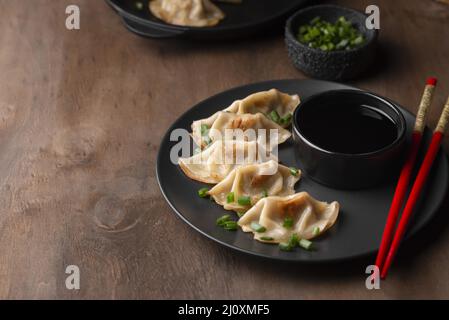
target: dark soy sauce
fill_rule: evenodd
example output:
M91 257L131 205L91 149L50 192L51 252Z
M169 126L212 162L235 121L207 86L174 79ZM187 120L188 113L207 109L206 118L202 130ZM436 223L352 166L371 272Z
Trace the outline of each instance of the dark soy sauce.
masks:
M371 106L358 104L341 106L330 104L322 104L320 105L315 105L305 109L301 114L299 121L299 126L304 137L315 145L328 151L343 153L354 154L366 153L376 151L391 144L398 137L397 129L394 121L386 114L380 110Z

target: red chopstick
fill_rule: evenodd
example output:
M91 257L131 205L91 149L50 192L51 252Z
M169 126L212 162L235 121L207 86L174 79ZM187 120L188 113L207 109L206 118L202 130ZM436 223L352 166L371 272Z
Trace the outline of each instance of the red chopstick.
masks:
M445 105L436 128L432 137L431 142L412 188L410 195L407 201L395 235L384 264L381 270L381 278L385 280L389 269L398 249L407 227L408 222L413 212L414 208L426 181L433 163L438 153L443 136L446 130L449 119L449 97Z
M388 215L381 242L375 264L381 271L391 242L398 215L404 201L414 165L416 161L417 155L422 139L422 134L424 130L427 111L430 106L432 100L434 89L438 80L432 77L427 79L426 84L418 111L412 137L412 141L405 163L403 167L398 181L393 199Z

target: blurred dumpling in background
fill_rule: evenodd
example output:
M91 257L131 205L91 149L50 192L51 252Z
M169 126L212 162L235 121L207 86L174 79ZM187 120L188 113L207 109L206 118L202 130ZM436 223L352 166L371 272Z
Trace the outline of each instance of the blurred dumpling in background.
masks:
M209 0L152 0L149 4L150 10L156 17L168 23L176 25L200 27L213 26L219 23L226 15L214 4Z
M226 178L211 189L208 193L217 203L221 205L227 210L232 210L238 212L245 212L261 199L270 196L284 196L294 194L294 186L301 176L300 171L293 171L288 168L272 160L264 163L251 164L235 168Z
M321 234L333 226L337 219L339 211L339 203L335 201L331 203L322 202L313 198L306 192L301 192L296 194L284 197L279 197L275 196L262 199L254 206L242 216L238 222L244 232L253 232L255 240L274 243L288 242L292 235L296 235L301 239L311 239Z

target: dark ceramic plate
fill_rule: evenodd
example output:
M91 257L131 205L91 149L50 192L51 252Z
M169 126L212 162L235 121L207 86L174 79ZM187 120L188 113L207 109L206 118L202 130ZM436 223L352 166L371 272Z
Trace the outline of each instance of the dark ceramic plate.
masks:
M191 180L185 176L179 167L170 162L170 149L176 142L170 141L170 132L176 128L190 129L191 122L206 117L229 105L234 101L255 92L275 88L291 94L297 93L303 99L320 92L339 89L356 89L342 84L313 80L282 80L252 84L232 89L214 96L194 106L179 118L168 131L161 143L157 163L157 177L162 192L167 201L179 217L196 230L211 239L231 248L247 253L263 257L283 260L305 262L328 262L349 259L371 254L377 251L395 185L396 176L383 185L369 189L348 191L333 189L319 184L304 176L296 186L296 191L307 191L319 200L328 201L338 200L341 205L340 215L335 225L322 237L315 240L317 250L312 252L298 249L293 252L281 252L276 245L263 244L253 240L252 234L244 233L240 230L236 232L229 232L215 226L215 222L217 218L228 212L214 202L199 198L197 192L204 184ZM416 234L420 230L434 217L445 196L449 181L449 175L447 159L444 153L440 150L433 167L429 179L424 191L424 200L420 202L410 225L408 236ZM284 164L301 168L301 164L296 159L292 141L288 141L279 147L279 159ZM407 123L408 137L415 121L413 115L401 108ZM424 141L428 143L431 133L427 130Z
M140 0L144 5L143 10L137 10L135 6L135 0L106 0L109 5L122 17L127 28L138 35L155 38L169 38L174 37L208 39L217 39L244 37L267 29L273 26L280 22L293 12L305 4L308 0L245 0L239 5L232 4L216 3L226 13L226 18L217 25L212 27L195 27L177 26L168 24L152 15L148 7L148 0Z

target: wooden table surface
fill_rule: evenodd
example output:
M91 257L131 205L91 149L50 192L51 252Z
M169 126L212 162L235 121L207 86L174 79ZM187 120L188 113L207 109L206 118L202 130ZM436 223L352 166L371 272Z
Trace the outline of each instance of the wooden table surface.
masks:
M263 80L306 77L292 66L287 58L282 35L227 43L200 43L146 40L126 31L117 15L101 0L18 0L14 1L0 0L0 33L0 298L131 298L231 298L235 299L264 298L310 299L315 298L449 298L449 233L446 227L449 200L443 206L439 218L416 243L405 248L386 282L382 282L380 291L365 289L365 267L371 260L324 266L289 265L257 259L233 252L199 235L175 216L161 195L155 177L155 159L161 139L169 125L192 105L214 94L232 87ZM440 81L428 123L433 127L449 90L449 6L429 0L372 1L343 0L334 2L363 10L368 4L377 3L381 10L380 48L377 63L368 75L350 83L391 98L415 113L425 78L434 74ZM65 7L75 3L81 8L81 30L68 32L65 27ZM72 264L80 267L81 289L71 291L65 288L65 267ZM445 149L449 148L449 139L445 139Z

